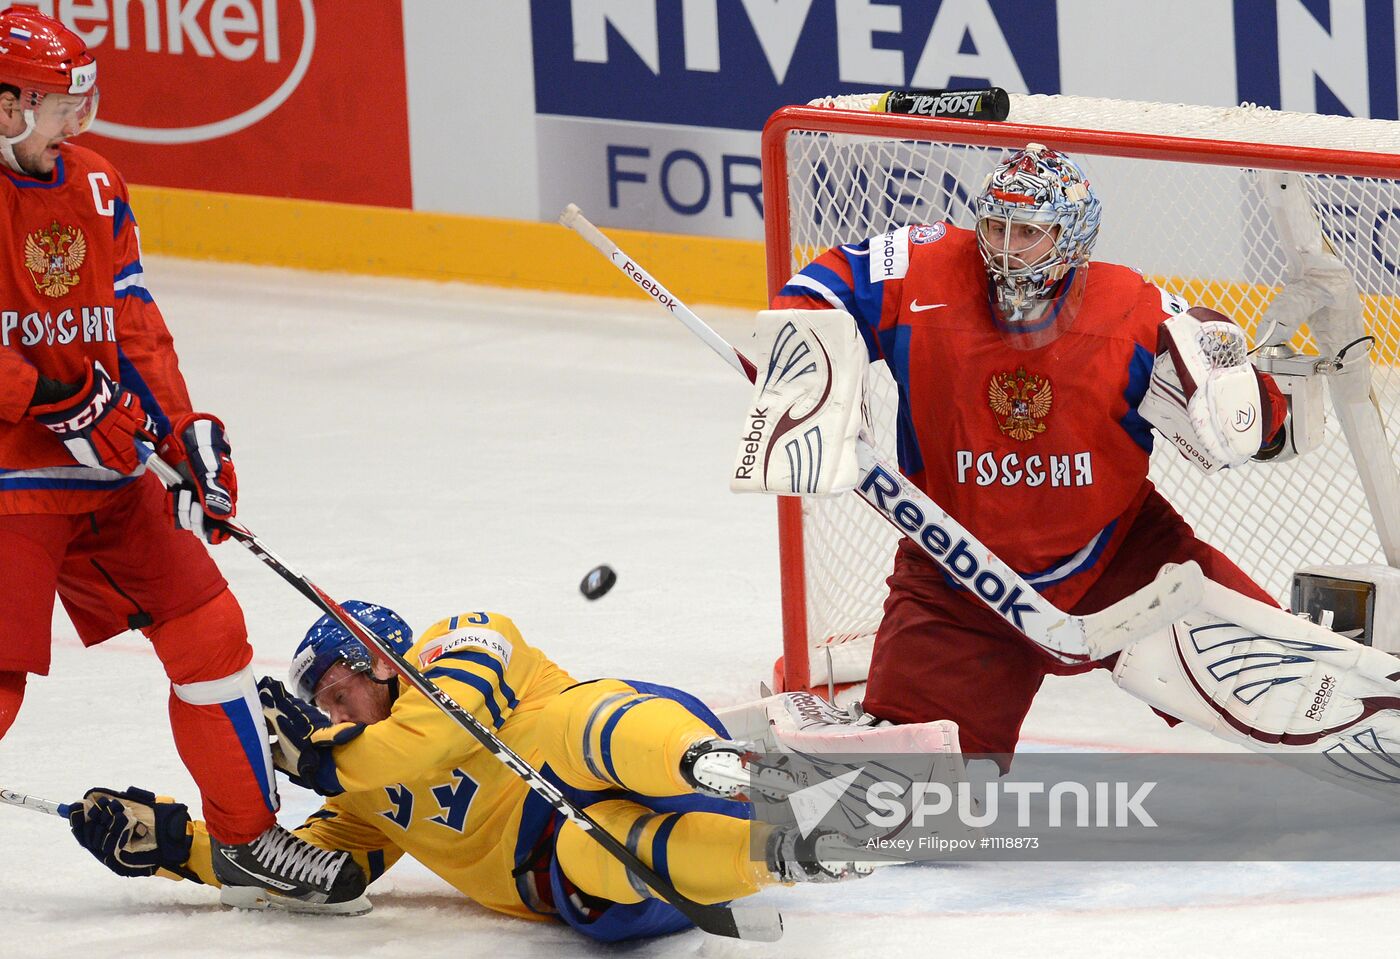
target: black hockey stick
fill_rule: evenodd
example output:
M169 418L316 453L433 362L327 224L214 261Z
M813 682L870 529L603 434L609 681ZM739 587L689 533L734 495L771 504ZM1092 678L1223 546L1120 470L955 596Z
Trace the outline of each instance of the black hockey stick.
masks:
M777 910L760 906L735 908L697 903L682 894L666 879L642 861L491 732L489 728L426 677L383 640L342 609L325 592L270 551L254 534L233 522L205 520L223 530L322 611L333 618L369 648L374 649L390 663L399 676L434 703L558 812L585 832L670 905L687 917L697 928L714 935L757 941L776 941L782 934L782 920ZM145 462L167 486L187 482L173 467L151 454Z

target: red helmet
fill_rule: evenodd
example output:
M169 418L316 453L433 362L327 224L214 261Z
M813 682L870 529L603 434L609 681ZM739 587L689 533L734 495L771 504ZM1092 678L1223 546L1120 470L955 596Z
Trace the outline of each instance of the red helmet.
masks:
M86 94L96 86L97 64L83 40L57 20L46 16L31 7L13 6L0 12L0 83L8 83L27 91L66 94Z

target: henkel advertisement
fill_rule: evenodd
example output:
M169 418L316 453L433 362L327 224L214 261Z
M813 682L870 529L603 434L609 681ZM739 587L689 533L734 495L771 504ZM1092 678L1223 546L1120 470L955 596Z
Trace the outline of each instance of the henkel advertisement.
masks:
M97 121L82 142L113 160L130 183L401 207L412 206L401 0L48 0L27 4L59 19L81 36L98 59L101 98Z

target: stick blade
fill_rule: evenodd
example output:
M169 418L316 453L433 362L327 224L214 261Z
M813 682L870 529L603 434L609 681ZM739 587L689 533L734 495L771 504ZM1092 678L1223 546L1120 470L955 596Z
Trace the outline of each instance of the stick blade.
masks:
M748 941L763 942L776 942L781 938L783 930L782 918L778 911L772 907L736 907L728 910L728 922L725 929L713 928L703 930L710 933Z

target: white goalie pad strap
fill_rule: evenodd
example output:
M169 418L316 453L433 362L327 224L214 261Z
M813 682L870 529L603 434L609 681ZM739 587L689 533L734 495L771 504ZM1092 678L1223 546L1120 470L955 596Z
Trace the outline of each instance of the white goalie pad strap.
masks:
M1263 753L1288 754L1321 753L1330 761L1324 768L1326 777L1350 788L1400 801L1400 660L1331 632L1300 618L1207 580L1202 608L1167 629L1142 638L1122 651L1112 679L1127 692L1161 710L1224 739Z
M760 362L753 398L744 423L730 484L732 491L808 495L830 495L852 489L859 478L855 443L862 425L863 382L870 361L852 317L842 310L772 310L759 312L755 337L767 362Z
M1258 379L1247 359L1248 344L1243 331L1221 313L1194 307L1186 313L1170 317L1159 326L1158 350L1147 391L1137 410L1197 468L1207 473L1244 463L1259 450L1263 439L1263 403Z

